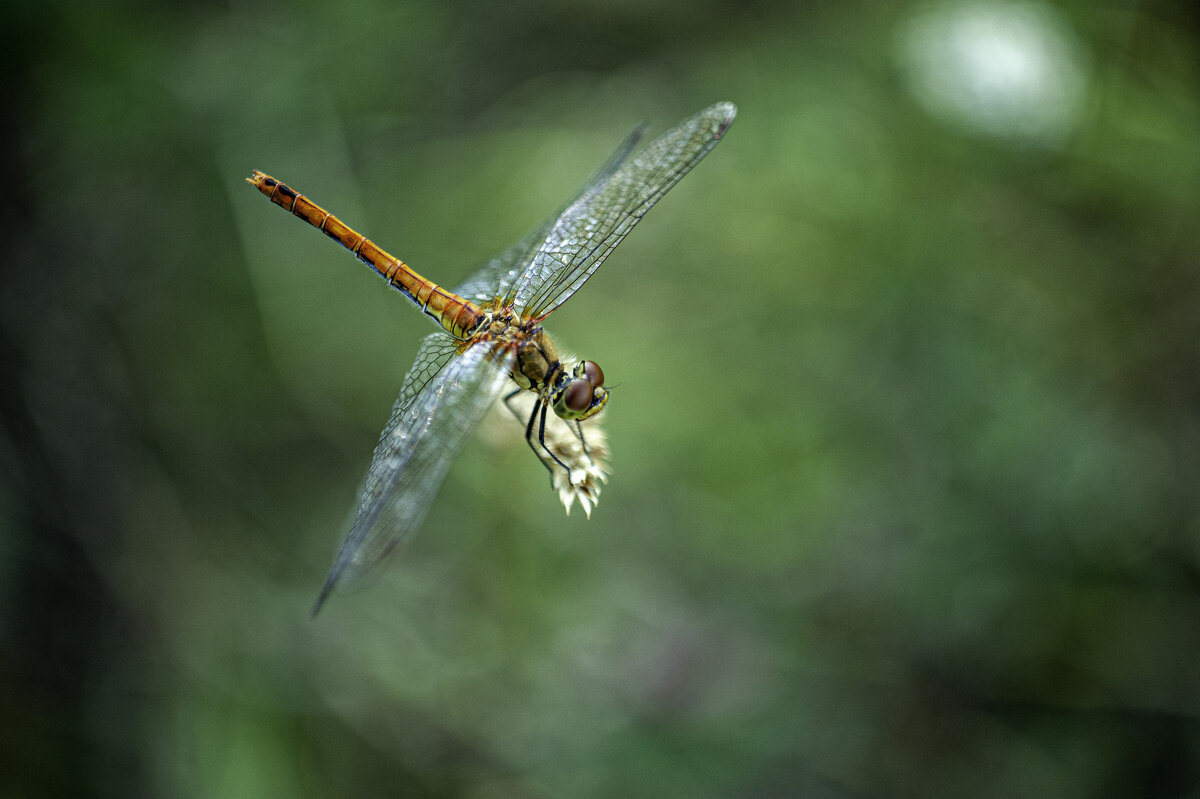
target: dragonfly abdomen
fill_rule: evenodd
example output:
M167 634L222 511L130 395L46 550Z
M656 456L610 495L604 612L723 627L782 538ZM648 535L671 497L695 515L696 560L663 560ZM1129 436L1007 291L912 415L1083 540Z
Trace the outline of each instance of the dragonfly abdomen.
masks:
M275 204L315 227L339 243L376 271L455 337L461 338L480 321L481 311L474 303L448 291L420 275L399 259L392 255L324 209L287 185L270 176L256 170L248 180Z

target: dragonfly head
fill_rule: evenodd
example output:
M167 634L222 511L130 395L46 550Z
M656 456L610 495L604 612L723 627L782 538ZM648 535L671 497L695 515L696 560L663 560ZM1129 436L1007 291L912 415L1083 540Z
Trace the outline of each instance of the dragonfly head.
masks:
M564 371L552 395L551 403L556 415L566 420L581 420L586 419L597 413L607 404L608 392L603 386L604 378L603 372L595 362L585 360L577 363L569 373Z

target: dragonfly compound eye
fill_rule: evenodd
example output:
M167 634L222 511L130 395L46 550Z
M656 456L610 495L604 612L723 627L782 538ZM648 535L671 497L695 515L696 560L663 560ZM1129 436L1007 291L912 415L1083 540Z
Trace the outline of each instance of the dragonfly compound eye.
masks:
M584 374L593 387L602 387L604 384L604 375L600 367L594 361L583 361Z
M571 411L577 413L587 410L591 404L593 396L593 387L586 379L572 380L563 393L563 404Z

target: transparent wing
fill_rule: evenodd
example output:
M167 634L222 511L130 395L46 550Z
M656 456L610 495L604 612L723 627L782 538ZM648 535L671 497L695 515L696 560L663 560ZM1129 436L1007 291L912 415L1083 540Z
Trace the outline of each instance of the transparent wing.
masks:
M511 290L517 279L534 259L566 210L578 204L582 199L595 192L613 175L642 137L645 128L642 124L631 133L603 166L593 174L572 200L563 208L516 244L490 260L453 291L457 294L478 304L485 304L497 297L504 297L507 303L512 300Z
M526 268L520 272L510 290L516 309L525 316L540 319L552 311L579 289L651 207L702 159L720 140L734 119L736 108L732 103L722 102L701 111L659 137L585 191L563 211L547 232L544 241Z
M509 292L516 278L532 260L552 227L555 220L549 220L544 225L533 231L518 243L491 259L460 285L451 290L455 293L480 305L489 304L494 298L503 296Z
M354 519L316 604L315 613L339 581L363 575L382 560L421 524L450 466L484 414L496 400L509 376L511 351L497 351L485 343L477 344L456 357L457 340L445 333L435 333L425 337L377 445L361 491Z

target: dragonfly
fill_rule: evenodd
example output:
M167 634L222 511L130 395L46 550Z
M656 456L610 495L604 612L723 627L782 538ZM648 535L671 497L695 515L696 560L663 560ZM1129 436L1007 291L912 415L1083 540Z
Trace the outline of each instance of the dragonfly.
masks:
M347 532L313 609L315 615L334 589L374 570L422 524L450 467L490 407L515 383L505 402L527 391L534 401L525 421L525 437L567 499L575 489L588 512L599 485L588 485L603 472L596 466L581 424L606 408L610 393L600 367L594 361L573 359L560 352L543 328L544 319L578 291L647 212L722 139L737 113L733 103L719 102L693 115L634 153L646 126L639 126L560 211L450 291L432 282L312 201L275 178L256 170L246 180L274 203L334 239L380 275L441 327L422 341L375 448ZM549 410L569 426L577 442L572 446L546 433Z

